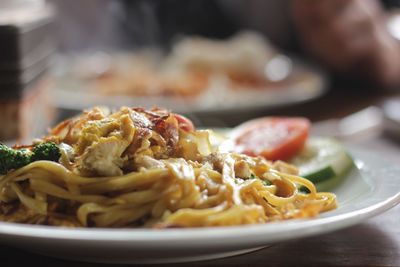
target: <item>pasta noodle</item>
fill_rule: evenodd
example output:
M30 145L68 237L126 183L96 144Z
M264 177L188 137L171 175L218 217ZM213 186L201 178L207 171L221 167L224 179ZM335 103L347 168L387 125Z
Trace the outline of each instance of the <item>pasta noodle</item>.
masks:
M0 177L0 205L13 205L14 212L0 212L0 219L8 221L66 226L99 227L197 227L254 224L287 219L312 217L336 207L336 198L334 194L317 192L315 186L309 181L293 173L293 167L283 162L270 162L264 159L239 154L214 151L210 144L207 131L183 130L175 115L159 109L148 111L142 109L122 108L114 113L96 108L78 117L58 125L41 141L58 143L62 153L59 162L45 161L36 161Z

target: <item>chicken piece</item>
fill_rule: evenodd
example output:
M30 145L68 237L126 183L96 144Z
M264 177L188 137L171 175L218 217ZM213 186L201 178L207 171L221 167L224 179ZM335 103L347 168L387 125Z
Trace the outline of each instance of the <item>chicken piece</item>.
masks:
M248 163L244 160L240 160L236 162L235 163L234 168L235 172L235 176L244 179L246 179L250 177L252 173Z
M115 120L104 119L97 121L92 121L88 122L86 126L83 129L77 143L74 147L75 153L79 155L84 153L85 149L90 146L96 142L98 142L101 137L107 137L111 132L119 130L120 126L121 126L119 121Z
M155 108L151 110L147 110L140 108L133 108L123 107L114 113L97 108L85 112L81 115L68 121L61 123L51 131L51 134L57 138L58 143L65 143L72 147L73 151L72 156L67 158L71 165L71 170L81 175L88 176L103 175L101 176L120 175L125 171L134 170L136 165L135 158L141 156L147 155L157 159L167 158L174 155L177 155L178 143L180 136L178 120L166 110Z
M203 162L203 164L209 163L215 171L222 172L224 161L223 156L225 155L222 153L212 153L206 157Z
M127 142L123 140L119 140L116 136L107 138L102 138L86 149L84 154L80 157L77 163L77 168L80 174L87 176L93 175L108 176L117 176L123 174L122 168L125 160L121 157L127 146Z
M135 166L138 170L142 168L148 169L161 168L165 168L165 164L162 161L154 159L154 158L144 155L145 156L139 156L135 158Z
M79 174L87 176L95 175L106 176L114 176L123 174L122 168L127 158L122 155L131 143L135 134L135 128L132 120L129 114L122 114L120 117L108 118L97 121L89 122L83 129L80 137L77 143L74 147L77 158L75 169Z

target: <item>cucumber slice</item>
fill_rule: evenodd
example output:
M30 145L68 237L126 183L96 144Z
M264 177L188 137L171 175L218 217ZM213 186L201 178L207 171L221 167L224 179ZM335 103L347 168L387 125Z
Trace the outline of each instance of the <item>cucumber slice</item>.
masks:
M315 137L308 140L305 147L296 157L291 160L291 163L299 168L299 175L310 180L316 185L318 190L320 191L329 189L336 185L354 165L353 161L342 145L336 140L328 138Z

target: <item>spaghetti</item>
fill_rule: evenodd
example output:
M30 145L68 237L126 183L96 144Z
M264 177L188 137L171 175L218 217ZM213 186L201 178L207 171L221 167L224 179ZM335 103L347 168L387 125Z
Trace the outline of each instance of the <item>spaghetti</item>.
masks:
M36 161L0 177L0 219L15 222L64 226L121 227L196 227L252 224L296 218L309 218L336 207L335 194L317 192L315 186L309 181L296 175L295 167L279 161L273 163L264 159L238 154L213 151L208 138L208 131L184 130L182 121L178 121L175 115L164 110L156 109L149 111L143 109L123 108L116 112L94 108L73 119L63 122L54 128L49 135L40 140L56 142L60 146L61 154L60 162ZM307 188L307 194L299 188Z

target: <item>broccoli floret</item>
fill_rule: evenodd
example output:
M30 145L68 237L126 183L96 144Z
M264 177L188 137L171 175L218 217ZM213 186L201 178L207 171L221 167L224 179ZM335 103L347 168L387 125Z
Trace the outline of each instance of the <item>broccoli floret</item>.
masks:
M31 153L30 151L25 149L17 150L10 148L4 144L0 144L0 174L5 174L10 170L19 168L28 164L31 162Z
M14 164L13 169L17 169L29 164L32 160L32 152L26 149L22 149L20 150L13 150L15 151L14 158Z
M17 169L27 165L31 162L41 160L58 161L61 155L58 146L52 142L42 143L35 145L32 151L25 149L13 149L5 145L0 143L0 174L6 174L11 170Z
M53 161L58 161L61 156L60 150L56 143L50 142L46 142L48 143L42 143L38 144L34 147L32 151L33 153L32 157L32 161L44 160Z
M8 170L12 167L14 159L14 151L5 145L4 144L0 144L0 174L6 174Z

